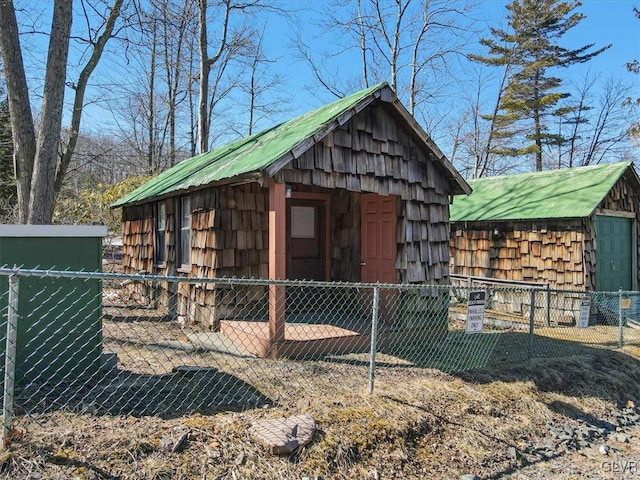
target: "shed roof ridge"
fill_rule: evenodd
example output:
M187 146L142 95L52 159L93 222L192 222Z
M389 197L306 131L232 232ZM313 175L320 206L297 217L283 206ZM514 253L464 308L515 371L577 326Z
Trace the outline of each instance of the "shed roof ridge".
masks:
M594 170L610 168L614 166L620 166L624 165L628 166L632 165L632 161L621 161L623 162L604 163L595 165L591 165L574 167L569 167L529 172L523 172L476 178L474 179L468 179L467 182L489 181L528 177L562 176L567 176L573 173L584 171L590 169Z
M436 160L445 171L456 193L470 191L470 187L413 118L406 118L408 114L387 82L382 82L278 124L249 136L237 139L215 149L184 160L154 177L141 186L117 200L111 206L116 207L147 202L205 187L230 182L237 178L247 179L250 174L254 180L261 175L274 176L293 158L297 157L314 143L321 141L322 137L347 121L367 106L380 99L393 105L403 119L407 127L415 132L420 141L425 142L436 155Z

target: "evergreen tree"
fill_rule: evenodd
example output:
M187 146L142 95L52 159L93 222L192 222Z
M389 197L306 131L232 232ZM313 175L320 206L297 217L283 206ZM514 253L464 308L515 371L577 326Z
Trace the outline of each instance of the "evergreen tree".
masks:
M562 116L571 114L571 109L558 107L558 101L571 95L561 90L562 78L551 75L550 69L586 62L610 47L609 45L594 51L591 43L577 49L567 49L557 43L564 35L585 17L574 10L582 4L578 1L536 0L514 0L507 6L509 30L491 28L492 38L481 40L481 44L488 48L488 56L471 56L475 60L488 65L508 67L510 72L507 84L500 98L498 115L492 117L497 138L507 139L492 151L497 154L515 156L534 154L536 171L542 170L542 145L557 145L567 141L558 134L550 133L546 119L551 115Z

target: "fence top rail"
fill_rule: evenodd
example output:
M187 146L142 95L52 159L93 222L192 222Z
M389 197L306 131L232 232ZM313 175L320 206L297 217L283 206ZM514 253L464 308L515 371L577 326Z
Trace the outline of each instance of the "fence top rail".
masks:
M146 282L174 282L196 284L217 284L223 286L244 285L267 286L273 285L280 286L339 288L362 288L375 289L373 288L408 290L448 290L451 285L411 284L372 283L360 283L336 281L290 280L275 280L255 278L222 277L214 278L208 278L184 276L169 276L146 274L128 274L82 271L62 270L13 267L1 266L0 271L0 276L12 276L62 278L75 278L86 279L135 281Z
M485 277L474 276L455 274L450 274L450 279L469 280L481 283L504 285L512 285L525 286L540 289L540 288L549 289L551 284L544 282L532 282L517 280L510 280L500 279Z
M634 290L623 290L623 289L608 291L599 291L583 289L551 288L550 283L544 282L531 282L515 280L496 279L487 277L472 276L456 274L450 274L450 279L463 280L471 280L479 283L504 286L504 287L511 286L511 290L527 290L525 291L535 290L541 292L577 294L584 294L608 296L613 294L627 296L640 296L640 291ZM461 288L466 286L458 286L455 288ZM473 287L465 287L468 288L475 288Z
M13 277L67 278L128 281L137 282L170 282L209 285L213 284L220 287L247 286L280 286L354 289L352 288L371 289L390 289L417 292L424 295L453 288L460 289L473 289L479 287L456 286L448 284L437 285L433 284L381 283L366 283L335 281L294 280L275 280L256 278L225 277L211 278L184 276L176 276L156 275L144 273L132 274L66 270L13 267L5 265L0 267L0 276ZM609 295L613 294L631 296L640 295L640 292L619 290L610 292L598 291L554 289L547 288L547 284L505 281L491 281L482 277L470 277L451 274L450 278L461 279L471 278L478 281L484 281L498 285L497 289L507 291L531 291L576 294Z

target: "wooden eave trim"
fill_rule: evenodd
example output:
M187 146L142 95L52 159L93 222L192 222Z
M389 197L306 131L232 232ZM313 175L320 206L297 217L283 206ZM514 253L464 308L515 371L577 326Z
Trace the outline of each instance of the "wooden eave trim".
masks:
M621 177L622 178L628 175L631 177L631 182L628 183L634 183L633 188L636 194L640 197L640 178L638 174L632 164L630 164Z
M110 206L110 209L132 207L152 203L174 197L179 196L214 187L229 185L236 185L248 183L261 183L263 178L261 171L249 173L233 177L186 189L176 190L169 193L157 196L145 198L145 199L116 206Z
M598 208L595 210L595 214L598 215L616 217L634 219L636 218L636 212L631 212L607 209Z

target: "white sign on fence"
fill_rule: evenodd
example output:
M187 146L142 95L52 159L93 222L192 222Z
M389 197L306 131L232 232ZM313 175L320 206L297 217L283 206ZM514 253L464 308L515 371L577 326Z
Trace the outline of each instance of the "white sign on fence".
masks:
M578 328L588 328L590 313L591 297L587 295L581 298L580 316L578 323Z
M468 298L468 304L466 328L466 333L468 334L481 333L483 328L486 293L485 291L470 291Z

